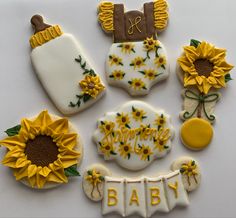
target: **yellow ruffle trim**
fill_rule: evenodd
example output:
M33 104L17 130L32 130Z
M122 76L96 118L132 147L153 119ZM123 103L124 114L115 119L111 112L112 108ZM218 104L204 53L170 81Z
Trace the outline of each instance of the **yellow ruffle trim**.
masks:
M167 25L168 21L169 14L168 13L168 5L166 1L164 0L154 0L154 26L159 30L164 30Z
M99 22L100 22L102 27L105 31L110 32L114 30L114 24L113 20L114 10L114 4L111 2L102 2L98 7L98 16Z
M0 144L8 149L8 150L2 161L2 164L13 169L16 180L24 180L34 188L43 188L46 183L67 183L68 179L65 174L64 169L65 169L78 163L78 158L82 157L80 152L76 151L75 147L77 146L77 133L70 133L69 128L69 123L67 119L61 118L54 120L50 116L47 111L42 111L34 120L24 119L21 122L21 128L19 134L0 140ZM57 144L59 153L58 155L58 159L51 163L47 166L38 166L32 163L27 157L24 151L28 140L32 140L38 135L46 135L52 137L54 142Z
M52 26L31 36L30 41L29 39L31 47L34 48L38 46L40 46L49 41L56 38L57 37L61 36L63 33L59 25L54 25L56 26Z

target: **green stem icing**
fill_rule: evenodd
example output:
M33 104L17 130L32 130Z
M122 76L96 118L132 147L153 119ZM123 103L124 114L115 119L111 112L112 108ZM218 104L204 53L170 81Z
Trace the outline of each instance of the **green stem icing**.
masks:
M194 110L191 113L187 111L183 114L184 119L188 119L192 117L195 114L199 107L202 107L202 109L204 113L208 120L213 121L215 120L215 116L211 114L210 116L208 113L207 113L205 105L206 103L215 102L219 99L219 94L217 93L213 93L205 95L200 94L196 94L196 93L190 90L186 90L184 94L184 97L190 99L197 101L198 101L198 103Z
M86 68L87 64L85 60L84 63L81 55L79 55L78 58L75 58L75 61L79 63L81 68L84 70L83 75L97 76L96 75L96 74L93 69L90 69ZM76 95L77 99L78 98L77 102L75 102L75 103L71 101L68 106L71 107L80 107L82 102L84 103L90 100L91 98L91 96L87 94L79 94L81 95Z

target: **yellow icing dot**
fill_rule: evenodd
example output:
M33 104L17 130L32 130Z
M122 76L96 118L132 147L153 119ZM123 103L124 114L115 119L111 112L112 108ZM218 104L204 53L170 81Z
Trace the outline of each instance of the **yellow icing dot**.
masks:
M207 121L203 119L197 118L191 118L183 123L183 124L180 131L182 141L184 144L186 146L191 149L195 150L199 150L205 148L211 142L213 135L213 129L210 123Z

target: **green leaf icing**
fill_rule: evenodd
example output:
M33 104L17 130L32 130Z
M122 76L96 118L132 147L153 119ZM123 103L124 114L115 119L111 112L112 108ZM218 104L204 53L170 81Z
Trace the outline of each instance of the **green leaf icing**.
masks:
M190 42L190 46L194 46L196 49L200 43L201 45L201 42L197 40L193 39L191 39Z
M16 125L18 126L15 126L6 130L5 133L9 136L14 136L18 134L21 128L21 125Z
M80 176L80 174L77 170L77 164L74 165L68 168L64 169L65 175L68 177Z
M225 77L225 81L226 83L230 81L230 80L234 80L232 79L230 74L226 74Z

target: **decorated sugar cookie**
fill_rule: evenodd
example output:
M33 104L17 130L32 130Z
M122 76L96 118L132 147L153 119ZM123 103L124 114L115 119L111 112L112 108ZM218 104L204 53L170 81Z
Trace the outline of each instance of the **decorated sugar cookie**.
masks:
M98 199L91 196L95 189L93 185L99 183L100 191L100 196L99 198L102 202L102 214L104 215L112 213L117 213L124 217L132 215L138 215L142 217L150 217L156 213L167 213L174 209L177 206L188 206L189 204L188 194L186 193L197 189L201 181L201 172L198 163L193 158L187 157L182 157L173 162L171 169L174 171L165 174L148 176L143 176L136 178L113 177L107 168L105 171L103 166L94 164L88 168L83 177L84 191L88 198L94 201L98 201ZM90 189L86 188L90 186Z
M114 42L110 49L106 59L106 74L109 84L121 87L127 90L132 95L146 95L154 84L166 79L169 75L168 66L167 54L163 45L158 39L156 33L165 29L168 19L167 2L164 0L154 0L153 2L145 3L143 6L143 12L136 10L126 12L123 4L115 4L111 2L103 2L99 4L98 11L98 19L104 31L113 34Z
M2 164L12 169L12 170L17 181L20 181L26 185L38 189L51 188L63 183L67 183L70 177L75 176L79 176L79 172L77 171L77 167L82 159L82 145L76 130L67 119L58 117L54 115L50 115L47 111L42 111L39 115L34 118L26 118L22 119L21 124L6 130L8 137L0 141L0 145L1 145L7 148L7 152L2 160Z
M189 148L195 150L199 150L205 148L210 143L213 136L213 129L211 125L215 122L214 108L220 97L218 90L226 86L227 82L231 80L230 70L234 67L226 62L226 50L218 48L211 44L204 41L201 42L197 40L192 39L189 46L184 46L184 52L178 60L177 73L181 82L185 88L182 93L184 99L183 110L180 114L180 118L184 121L180 133L183 144Z
M168 154L171 148L171 142L174 135L174 131L170 120L170 116L162 110L157 110L145 103L140 101L130 101L113 112L109 112L103 117L98 120L98 125L93 137L96 143L99 154L103 155L105 160L114 160L121 166L130 170L139 170L144 168L151 164L153 160L163 157Z
M34 35L30 38L30 42L32 49L31 58L34 69L43 86L58 109L64 114L69 115L81 111L95 102L104 94L105 88L99 76L90 65L87 59L83 54L79 45L73 35L67 33L63 33L59 25L52 26L44 23L43 18L39 15L34 15L31 20L32 25L35 30Z

